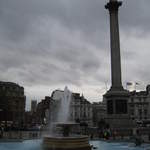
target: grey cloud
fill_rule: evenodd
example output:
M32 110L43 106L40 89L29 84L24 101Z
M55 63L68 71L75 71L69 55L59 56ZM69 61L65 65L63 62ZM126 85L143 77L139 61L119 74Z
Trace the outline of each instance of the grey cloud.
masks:
M46 0L42 1L38 0L26 0L28 1L20 0L14 0L10 1L6 0L5 1L3 0L1 3L1 17L2 21L1 25L3 26L3 31L5 35L6 36L12 40L18 40L23 37L27 34L31 32L30 27L32 23L35 19L39 17L43 18L46 16L53 18L60 21L65 26L71 30L79 30L80 32L84 32L84 34L86 34L88 42L92 41L98 44L102 42L103 43L104 38L99 38L99 40L95 37L96 33L98 37L98 35L102 34L102 31L107 31L105 26L106 18L102 16L105 14L104 6L102 5L102 1L95 0L94 3L92 1L88 0L79 1L79 0L75 1L71 0L72 1L64 0L65 1L57 0L59 1L51 0L50 1ZM103 18L102 20L99 18Z
M132 29L136 30L136 28L138 32L139 28L141 30L143 30L143 34L147 34L145 33L149 32L150 20L149 11L150 1L148 0L124 0L123 2L123 6L120 10L120 20L121 28L129 32L132 32Z
M98 83L110 82L110 69L109 36L109 15L108 11L104 9L104 4L106 4L106 0L58 0L1 0L0 3L0 71L1 75L0 80L9 80L21 83L27 86L49 85L72 84L81 87L88 84L90 85ZM126 33L126 36L132 36L133 39L140 36L142 40L146 31L149 36L148 26L149 28L149 1L134 0L124 1L124 5L120 10L120 22L121 36ZM136 74L136 70L138 70L135 65L131 65L131 63L135 64L138 60L140 56L133 47L126 46L129 42L126 38L121 41L122 56L123 58L123 64L128 64L128 66L123 67L123 73L127 74L124 80L132 79ZM150 74L144 70L142 76L137 77L142 80L143 75ZM143 80L148 80L148 77Z

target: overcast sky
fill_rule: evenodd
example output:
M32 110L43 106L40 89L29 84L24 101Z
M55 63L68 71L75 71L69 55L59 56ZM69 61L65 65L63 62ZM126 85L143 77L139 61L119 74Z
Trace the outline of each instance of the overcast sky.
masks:
M108 11L103 8L107 1L108 0L0 0L0 80L15 82L24 87L28 106L30 98L39 100L47 95L51 95L51 92L56 89L64 89L66 84L71 91L83 93L86 98L91 101L98 101L102 100L102 96L110 86L110 64L109 15ZM144 90L146 85L150 83L150 32L150 0L125 0L119 12L121 46L122 66L122 75L124 87L125 87L125 83L131 81L141 83L136 89Z

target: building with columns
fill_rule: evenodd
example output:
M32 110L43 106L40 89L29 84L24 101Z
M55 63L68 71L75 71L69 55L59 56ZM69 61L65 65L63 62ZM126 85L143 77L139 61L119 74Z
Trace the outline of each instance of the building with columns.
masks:
M98 127L99 124L101 120L105 120L106 116L106 104L103 100L102 102L95 102L92 104L93 110L93 126Z
M25 108L26 98L24 94L24 88L21 86L15 83L11 82L4 82L0 81L0 122L1 124L5 124L5 126L10 125L15 126L13 127L18 127L22 126L24 122Z
M138 92L134 91L130 92L130 96L128 104L129 113L131 118L137 122L148 121L150 121L150 85L147 86L145 91L140 91Z
M71 120L74 121L82 123L86 123L90 126L92 126L93 123L92 120L93 122L92 117L93 119L92 104L86 99L85 99L83 95L81 97L79 93L72 93L71 110L70 108L71 112Z
M31 113L32 113L36 112L37 104L37 100L31 100Z
M47 110L50 110L50 107L52 102L52 98L49 96L45 96L44 100L43 98L37 105L36 112L35 116L36 115L34 120L35 120L36 123L41 124L47 123L49 119L49 114L47 114Z

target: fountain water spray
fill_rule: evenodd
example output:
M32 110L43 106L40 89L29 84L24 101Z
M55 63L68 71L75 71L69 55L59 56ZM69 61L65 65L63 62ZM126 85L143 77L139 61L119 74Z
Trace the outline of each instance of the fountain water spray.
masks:
M56 126L56 124L68 123L70 120L69 121L70 115L70 106L71 102L72 94L68 89L67 86L65 87L63 92L61 91L55 91L59 93L54 93L56 94L56 98L54 95L54 99L53 104L50 104L50 110L49 115L50 113L49 128L49 133L50 135L54 135L56 134L55 130Z
M62 93L59 109L58 111L57 122L68 122L69 121L70 113L70 106L72 93L69 91L67 87L65 87L63 94Z

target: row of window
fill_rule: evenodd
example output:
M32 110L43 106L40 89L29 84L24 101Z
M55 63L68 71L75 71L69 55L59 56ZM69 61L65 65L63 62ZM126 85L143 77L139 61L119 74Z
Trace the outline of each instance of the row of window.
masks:
M83 112L79 114L76 110L74 113L74 116L75 118L80 116L81 117L90 117L91 115L91 113L89 112L85 113L87 112ZM73 117L73 111L71 114L71 117Z
M148 110L147 109L141 110L143 109L138 109L138 114L140 117L143 113L146 117L148 113ZM133 109L131 109L130 112L131 115L135 115L135 110Z
M23 91L23 88L22 87L12 86L0 86L0 90L4 90L17 91Z
M139 102L143 102L141 101L146 102L147 98L146 100L146 97L138 97L135 99L136 98L131 98L131 102L133 103L138 101Z
M11 96L24 96L24 92L18 92L6 91L5 93L1 92L0 91L0 95Z

